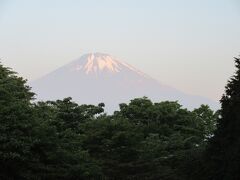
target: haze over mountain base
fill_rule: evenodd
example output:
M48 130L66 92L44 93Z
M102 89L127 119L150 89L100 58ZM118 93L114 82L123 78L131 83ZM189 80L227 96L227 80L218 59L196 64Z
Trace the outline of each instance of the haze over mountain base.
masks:
M102 102L106 104L106 112L111 113L118 108L119 103L125 103L134 98L146 96L154 101L177 101L185 107L191 109L197 108L202 104L208 104L212 109L217 110L219 107L218 103L203 97L197 96L189 95L170 87L163 85L157 81L128 64L118 60L108 54L98 53L85 54L80 58L66 65L29 84L37 95L37 100L51 100L62 99L66 97L72 97L73 100L81 104L98 104Z

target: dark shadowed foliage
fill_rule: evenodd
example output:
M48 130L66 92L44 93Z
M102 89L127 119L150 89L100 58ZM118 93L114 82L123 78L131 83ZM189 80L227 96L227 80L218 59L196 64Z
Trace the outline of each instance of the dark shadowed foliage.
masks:
M221 100L222 108L220 112L220 117L218 121L217 130L215 133L215 135L210 142L206 155L208 166L207 179L216 180L240 180L240 59L235 57L235 61L237 70L234 76L229 80L224 94Z
M222 117L219 122L215 137L211 138L216 128L216 122L219 112L215 113L205 104L191 111L182 107L178 102L168 101L154 103L146 97L133 99L129 104L123 103L119 105L120 109L112 115L107 115L104 111L104 102L97 105L80 105L67 98L60 100L33 103L34 95L26 85L26 81L19 77L9 69L0 65L0 179L33 179L48 180L61 179L65 180L92 179L148 179L175 180L196 179L200 178L199 172L205 172L203 167L205 163L203 157L209 138L212 140L208 149L208 154L212 159L214 163L208 163L211 168L211 177L218 177L213 172L218 168L215 162L220 162L225 166L220 168L224 173L226 179L232 175L237 176L238 163L237 159L239 147L237 134L239 126L238 122L239 84L239 71L229 83L226 95L222 100L223 108L221 112ZM217 151L223 147L225 151ZM238 68L240 66L237 59ZM227 154L219 152L228 152Z

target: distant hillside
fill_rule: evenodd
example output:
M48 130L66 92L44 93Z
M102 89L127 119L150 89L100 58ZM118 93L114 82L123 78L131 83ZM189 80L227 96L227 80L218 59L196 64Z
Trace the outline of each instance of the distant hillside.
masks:
M108 54L98 53L85 54L80 58L58 69L35 81L29 84L33 87L33 91L37 93L37 100L53 100L60 99L71 96L76 102L83 104L97 104L103 101L106 105L106 111L111 113L112 111L117 109L119 103L127 102L133 98L146 96L155 101L162 101L167 100L174 101L178 100L184 107L191 109L199 107L202 104L207 104L212 108L216 110L218 107L218 103L203 97L197 96L189 95L170 87L163 85L154 79L128 64L118 60Z

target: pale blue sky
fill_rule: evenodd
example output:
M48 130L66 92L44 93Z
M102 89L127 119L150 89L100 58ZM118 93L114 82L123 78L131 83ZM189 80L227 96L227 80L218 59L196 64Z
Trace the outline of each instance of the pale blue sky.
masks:
M219 99L222 93L227 80L234 72L233 56L240 55L240 0L234 0L0 0L0 57L3 64L12 67L27 79L33 80L89 52L101 52L110 54L129 63L162 82L188 93L205 96L214 99Z

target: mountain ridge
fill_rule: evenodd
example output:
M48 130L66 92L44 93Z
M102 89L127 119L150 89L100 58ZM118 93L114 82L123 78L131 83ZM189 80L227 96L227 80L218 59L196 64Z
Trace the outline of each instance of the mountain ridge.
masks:
M103 102L105 103L107 112L112 112L118 108L118 104L127 102L131 99L145 96L157 102L166 100L177 101L185 107L192 109L198 107L202 104L209 104L213 109L217 109L217 103L204 97L189 95L174 88L162 84L156 80L130 65L113 57L113 56L103 53L89 53L91 54L86 54L64 66L63 66L35 81L30 84L30 85L37 94L37 100L52 100L61 99L67 97L72 97L77 102L83 104L97 104Z

